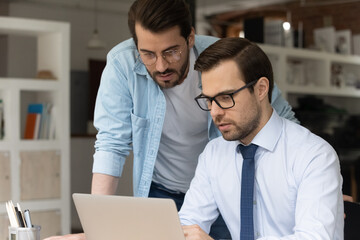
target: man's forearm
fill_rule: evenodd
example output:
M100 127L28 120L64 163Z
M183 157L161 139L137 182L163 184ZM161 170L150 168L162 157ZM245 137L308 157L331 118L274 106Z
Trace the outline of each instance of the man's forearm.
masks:
M92 183L92 187L91 192L92 194L107 195L114 195L116 192L117 187L119 179L120 178L104 174L96 173L93 174Z

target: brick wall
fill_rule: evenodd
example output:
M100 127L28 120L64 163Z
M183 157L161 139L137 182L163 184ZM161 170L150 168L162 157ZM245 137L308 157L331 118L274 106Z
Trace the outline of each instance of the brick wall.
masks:
M332 25L337 30L351 29L353 35L356 34L360 34L360 2L355 3L335 4L324 6L308 6L302 7L297 4L288 4L287 8L291 11L292 25L295 27L297 27L299 21L303 21L303 26L305 38L305 48L313 44L313 29L324 27L326 23L324 23L325 18L330 19Z
M322 1L318 0L315 2L309 2L309 5L301 6L299 2L282 4L256 8L256 9L239 10L220 14L212 17L219 22L224 22L227 29L230 29L237 25L246 17L256 16L285 18L287 12L291 12L291 24L296 29L300 20L303 23L305 47L313 46L313 30L316 28L326 27L326 21L330 20L330 24L337 30L351 29L353 35L356 34L360 34L360 1L358 2L336 4L320 5L322 3L331 1ZM224 37L224 35L218 32L219 37ZM213 24L218 28L220 24ZM233 25L229 25L229 23L233 23ZM316 6L315 3L319 3Z

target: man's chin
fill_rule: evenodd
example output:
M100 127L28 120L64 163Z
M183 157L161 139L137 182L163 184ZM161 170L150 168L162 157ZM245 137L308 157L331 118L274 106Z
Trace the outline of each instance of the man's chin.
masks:
M175 87L175 86L179 85L179 81L178 80L174 80L160 81L156 79L156 83L162 88L166 89Z
M165 81L159 82L157 81L158 84L161 88L166 89L171 88L175 86L175 83L170 81Z
M239 134L236 133L230 130L225 130L227 131L220 131L224 139L228 141L235 141L241 139Z
M221 133L224 139L228 141L232 141L232 138L230 137L232 137L230 133L227 131L221 131Z

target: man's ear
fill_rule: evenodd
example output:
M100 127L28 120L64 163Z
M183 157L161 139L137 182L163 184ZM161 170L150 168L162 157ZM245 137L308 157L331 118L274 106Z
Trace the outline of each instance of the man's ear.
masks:
M195 29L192 27L191 31L188 37L188 44L190 50L194 45L195 43Z
M269 80L265 77L261 77L258 81L256 85L256 86L258 90L258 96L260 101L267 100L268 100L269 83Z

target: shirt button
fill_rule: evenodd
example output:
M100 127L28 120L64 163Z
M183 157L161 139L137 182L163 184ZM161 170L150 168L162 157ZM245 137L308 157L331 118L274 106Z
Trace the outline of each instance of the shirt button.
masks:
M257 205L257 203L255 199L253 202L253 205Z

